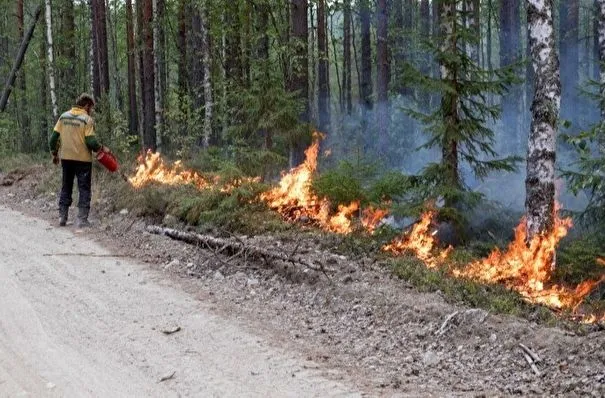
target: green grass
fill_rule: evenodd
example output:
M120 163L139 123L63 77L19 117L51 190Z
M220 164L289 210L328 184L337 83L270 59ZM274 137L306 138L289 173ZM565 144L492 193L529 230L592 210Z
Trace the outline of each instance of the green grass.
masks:
M499 285L488 285L465 279L458 279L448 275L446 268L432 269L427 268L421 261L411 255L386 260L396 276L410 283L422 292L441 292L448 302L487 310L493 313L520 316L541 323L551 325L556 325L560 321L553 312L544 307L530 304L524 301L520 295ZM468 254L460 254L462 258Z

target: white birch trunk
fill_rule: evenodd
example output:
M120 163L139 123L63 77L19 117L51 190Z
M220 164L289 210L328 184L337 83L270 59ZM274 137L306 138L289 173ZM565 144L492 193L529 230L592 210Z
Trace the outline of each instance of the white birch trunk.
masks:
M152 0L153 14L153 39L154 61L154 81L155 101L154 105L155 111L155 119L157 135L156 136L156 151L160 153L162 148L163 120L162 98L161 79L159 71L160 67L159 67L157 54L160 50L159 46L161 45L158 40L159 36L159 23L161 23L158 19L157 0Z
M527 0L527 14L531 55L535 76L535 91L532 107L532 120L528 143L526 192L526 213L528 240L538 234L551 232L554 226L555 208L555 174L556 140L561 98L561 89L558 54L555 49L555 39L553 17L553 0Z
M203 3L200 12L201 25L203 57L202 61L204 70L204 78L203 82L205 106L203 134L203 147L208 148L210 144L210 140L212 135L212 122L213 102L211 80L210 55L210 44L208 28L207 8L207 4Z
M47 50L47 55L48 61L47 68L49 88L51 99L51 105L53 114L53 118L56 120L58 117L58 112L56 96L54 67L53 46L52 21L52 17L51 6L50 0L45 0L45 16L46 28Z
M601 110L601 121L605 123L605 0L597 0L598 9L598 13L597 17L598 21L598 39L599 51L598 58L599 56L600 74L600 94L601 102L600 106ZM601 131L601 136L603 133ZM603 142L603 139L600 141Z

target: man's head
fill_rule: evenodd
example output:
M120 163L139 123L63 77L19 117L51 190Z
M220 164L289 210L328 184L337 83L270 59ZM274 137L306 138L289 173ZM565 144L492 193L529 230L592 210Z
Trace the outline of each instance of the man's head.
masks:
M80 107L86 110L87 113L90 114L92 110L95 106L95 101L92 95L85 93L83 93L77 98L76 102L76 106Z

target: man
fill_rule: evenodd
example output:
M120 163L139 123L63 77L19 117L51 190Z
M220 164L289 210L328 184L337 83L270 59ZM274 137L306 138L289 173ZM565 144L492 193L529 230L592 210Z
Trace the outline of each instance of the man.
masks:
M94 124L91 114L95 105L95 101L91 95L84 93L77 98L76 104L72 109L62 114L55 126L49 143L54 165L61 163L62 169L62 185L59 202L60 226L65 226L68 218L68 210L72 203L73 180L77 177L79 194L78 213L76 225L81 228L91 226L88 220L91 198L92 152L110 151L99 143L95 137Z

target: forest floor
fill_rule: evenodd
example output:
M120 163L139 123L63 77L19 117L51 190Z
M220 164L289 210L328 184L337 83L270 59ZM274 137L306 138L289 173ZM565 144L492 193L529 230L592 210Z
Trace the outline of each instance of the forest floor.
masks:
M279 250L286 253L297 252L326 263L331 272L327 276L320 272L279 263L250 261L240 257L229 259L214 252L146 232L146 219L133 217L128 211L109 212L103 207L104 200L97 192L92 219L95 226L84 235L99 242L111 252L145 262L169 279L180 281L183 288L208 304L214 313L223 317L246 321L252 331L278 347L294 351L326 368L335 369L349 382L370 396L543 396L605 396L605 332L597 327L586 329L548 326L512 316L491 314L484 310L451 303L442 293L421 293L411 284L394 276L391 269L371 258L350 258L325 252L320 239L307 234L303 238L279 239L272 236L238 237L242 242ZM55 224L57 216L57 196L44 182L59 175L59 169L37 166L9 174L0 174L0 181L8 181L8 186L0 187L0 204ZM529 365L520 343L527 347L540 358L534 369Z

